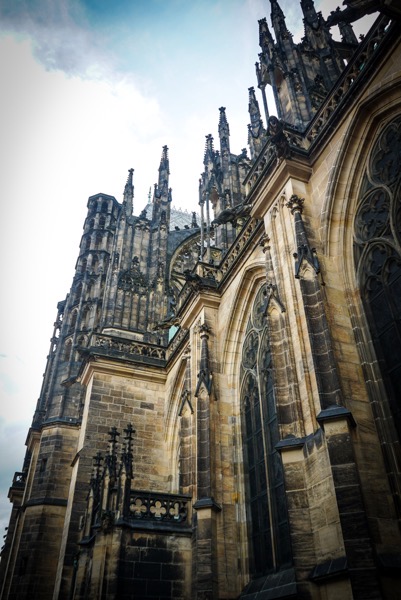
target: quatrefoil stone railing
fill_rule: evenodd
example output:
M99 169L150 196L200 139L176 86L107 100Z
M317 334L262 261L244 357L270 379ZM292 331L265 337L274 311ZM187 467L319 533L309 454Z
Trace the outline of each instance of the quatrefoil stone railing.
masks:
M129 519L135 521L142 521L164 522L180 524L187 522L189 505L191 497L186 495L158 493L131 490L130 497L130 506Z

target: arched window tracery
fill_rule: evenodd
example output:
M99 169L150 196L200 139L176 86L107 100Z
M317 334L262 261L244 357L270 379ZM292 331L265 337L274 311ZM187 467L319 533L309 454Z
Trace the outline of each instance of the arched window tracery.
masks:
M401 400L400 396L401 384L401 172L399 168L399 162L401 154L401 115L385 126L379 136L371 152L361 189L359 203L355 216L354 231L354 255L362 299L375 350L387 391L396 427L401 438Z
M251 563L251 573L255 576L269 573L290 566L292 561L288 517L282 464L281 459L275 447L279 440L279 431L274 386L274 375L267 323L265 317L266 295L265 284L257 293L247 325L246 336L243 344L240 374L241 380L241 409L249 532Z

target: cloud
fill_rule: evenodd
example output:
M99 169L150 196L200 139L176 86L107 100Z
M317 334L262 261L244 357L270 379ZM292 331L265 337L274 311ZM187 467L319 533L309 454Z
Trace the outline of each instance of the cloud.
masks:
M113 61L112 54L103 50L105 41L100 33L90 28L82 6L79 2L71 0L6 0L0 4L0 19L2 23L2 30L7 33L17 34L21 38L30 39L33 55L48 70L60 70L67 74L92 78L103 78L107 75L111 76L113 69Z

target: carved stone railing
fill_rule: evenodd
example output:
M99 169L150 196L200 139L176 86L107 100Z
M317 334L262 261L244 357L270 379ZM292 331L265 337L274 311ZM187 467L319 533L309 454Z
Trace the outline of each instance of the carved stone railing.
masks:
M269 138L251 168L244 181L247 196L248 196L253 187L259 180L263 174L272 169L275 164L277 164L277 157L276 148Z
M255 185L260 179L262 175L265 176L278 164L283 157L280 155L280 151L272 140L272 137L268 136L265 145L256 159L248 173L244 181L247 197ZM291 149L306 150L306 143L303 133L295 128L283 122L282 125L283 136L288 146L288 157L291 157Z
M216 266L203 262L198 262L196 266L196 272L202 279L218 282L221 280L221 274L219 270Z
M354 92L356 83L362 79L366 73L370 63L385 39L390 29L390 19L386 17L382 17L370 31L366 37L360 44L359 48L349 62L339 79L335 87L325 101L321 105L312 121L309 129L306 134L307 140L312 143L327 123L332 115Z
M178 297L178 310L182 307L191 295L202 290L210 290L217 289L219 281L221 280L221 275L217 266L199 261L196 265L194 270L186 276L186 281Z
M96 334L92 338L91 345L92 349L98 348L103 350L108 354L123 353L121 354L146 358L151 359L166 360L166 349L156 345L144 342L123 340L114 336Z
M238 236L235 242L231 247L224 259L221 263L219 267L220 271L222 277L224 277L231 267L236 261L247 245L249 241L253 236L257 229L261 227L261 222L254 219L250 219L246 224L243 229Z
M130 490L130 503L128 519L134 522L138 522L142 521L175 525L189 525L189 510L191 497L187 495L182 495L142 491Z

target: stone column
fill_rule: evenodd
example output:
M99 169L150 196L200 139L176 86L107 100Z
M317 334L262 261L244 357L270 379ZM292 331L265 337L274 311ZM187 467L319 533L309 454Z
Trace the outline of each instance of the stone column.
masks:
M217 565L216 530L216 515L222 508L214 501L212 493L211 429L211 412L210 408L212 388L212 375L210 370L208 346L209 329L205 324L200 326L201 351L200 369L198 375L198 382L195 394L197 398L197 500L194 505L196 513L194 572L194 599L199 600L215 600L218 596Z
M369 528L353 449L352 429L356 424L349 410L345 408L324 305L320 284L317 277L320 269L315 249L311 248L302 218L304 199L293 195L287 204L294 218L297 251L294 255L295 261L295 277L299 279L308 331L321 410L316 418L323 431L331 470L344 545L350 582L354 600L381 599L380 583L374 560L374 551L372 538Z

